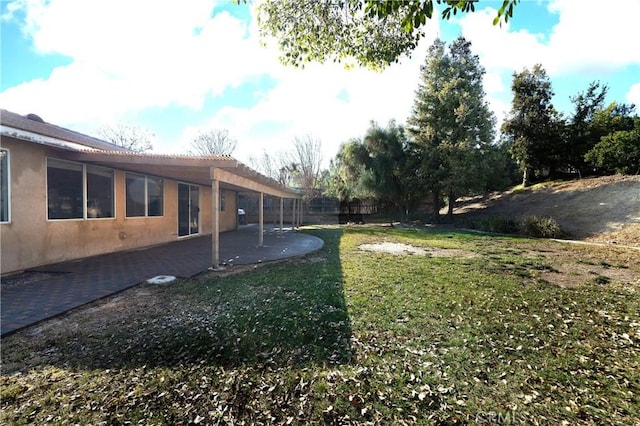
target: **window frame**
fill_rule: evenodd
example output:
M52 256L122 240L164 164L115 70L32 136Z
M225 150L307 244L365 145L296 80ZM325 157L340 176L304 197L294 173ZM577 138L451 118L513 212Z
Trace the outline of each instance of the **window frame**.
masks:
M45 166L45 200L46 220L51 222L66 221L101 220L114 220L116 219L115 170L107 167L86 164L54 157L46 157ZM49 203L49 164L50 160L58 162L81 166L82 182L82 217L68 218L50 218ZM88 182L87 171L89 169L108 171L111 173L111 216L103 217L90 217L88 213Z
M6 200L2 200L6 202L7 210L6 212L7 216L7 220L3 220L0 216L0 224L7 224L11 223L12 216L11 215L11 177L10 150L4 147L0 147L0 151L4 151L6 156L6 181L7 189Z
M124 200L125 206L125 219L157 218L161 218L165 216L165 179L161 177L153 176L132 172L125 172L124 186L125 186ZM144 215L128 216L127 211L128 189L127 180L130 175L144 179ZM162 201L160 205L162 214L158 215L149 215L150 205L150 200L149 181L150 179L161 182L162 186L160 193L161 195Z

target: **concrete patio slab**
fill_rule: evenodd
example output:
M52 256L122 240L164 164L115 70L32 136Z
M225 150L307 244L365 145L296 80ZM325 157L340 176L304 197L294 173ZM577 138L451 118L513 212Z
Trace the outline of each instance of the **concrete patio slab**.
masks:
M1 296L1 335L5 336L27 326L129 288L157 275L171 275L179 277L190 277L207 270L211 266L211 236L207 235L147 248L101 255L79 260L38 267L28 271L40 273L45 279L8 286L3 285ZM322 248L324 243L321 239L285 228L282 233L276 227L265 227L263 246L258 246L258 225L247 225L238 230L220 234L220 263L244 265L261 263L304 255Z

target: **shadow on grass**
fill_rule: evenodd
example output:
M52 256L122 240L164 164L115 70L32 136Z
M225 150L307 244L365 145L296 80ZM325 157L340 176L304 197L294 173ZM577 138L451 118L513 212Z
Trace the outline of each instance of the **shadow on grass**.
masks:
M97 327L96 313L82 313L74 319L75 329L50 337L43 335L36 352L45 353L36 363L62 366L73 369L157 367L208 365L232 367L245 365L260 368L268 368L286 365L296 366L346 363L352 358L350 342L351 327L344 295L339 248L342 231L338 229L316 229L307 232L325 240L324 249L298 259L263 266L255 270L225 277L197 278L168 287L149 289L161 293L162 306L134 306L125 314ZM13 354L3 351L4 361L10 361ZM31 369L37 365L22 366Z

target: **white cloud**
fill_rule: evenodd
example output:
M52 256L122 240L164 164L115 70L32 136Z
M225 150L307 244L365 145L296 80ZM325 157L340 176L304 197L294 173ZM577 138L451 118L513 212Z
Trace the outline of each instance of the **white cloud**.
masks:
M626 98L627 102L632 103L639 107L640 107L640 82L633 84L628 92L627 91Z
M640 33L638 27L638 18L640 14L640 0L620 0L613 2L604 2L597 0L583 0L577 4L575 0L554 0L547 6L550 12L559 14L559 22L553 29L549 39L547 59L552 70L561 73L588 73L592 74L607 73L629 64L640 64L640 50L636 46Z
M278 77L276 86L268 92L253 106L246 108L227 107L220 110L204 127L226 128L240 141L235 156L247 162L250 155L259 156L263 149L273 152L288 150L295 136L310 134L322 141L326 162L335 155L340 144L350 138L362 136L371 119L384 125L392 117L402 123L409 114L413 103L413 92L417 86L421 61L417 57L402 64L394 65L382 73L378 73L362 69L346 70L339 64L314 64L303 69L282 68L272 74ZM186 129L182 144L187 144L196 129Z
M487 8L464 16L459 19L462 35L472 42L472 48L480 57L481 63L489 73L499 70L507 70L512 71L532 66L545 60L545 48L542 42L543 34L533 34L527 31L511 31L509 23L501 26L492 26L491 23L497 12L494 8Z
M640 14L640 0L622 0L610 5L598 0L584 0L578 5L575 0L553 0L548 3L548 11L559 16L559 20L548 35L532 33L526 30L512 31L509 24L499 27L488 24L495 15L496 11L490 8L462 16L459 21L463 36L472 41L474 51L479 52L483 65L489 70L518 70L541 63L550 74L566 74L582 72L597 73L608 72L630 64L640 64L640 50L633 45L640 35L637 18ZM521 19L516 8L514 20ZM610 16L615 10L615 17Z
M180 7L171 2L139 1L134 2L54 0L50 2L25 2L26 23L24 30L39 52L61 54L73 58L73 63L55 69L47 80L35 80L2 92L2 103L20 111L30 111L35 108L50 121L59 120L64 123L85 121L100 118L110 120L119 114L151 107L184 106L194 109L200 109L208 95L221 95L226 88L241 85L247 78L261 73L261 68L255 66L255 61L265 59L257 42L246 37L247 24L223 12L210 17L213 6L212 1L202 0L190 2L188 7Z

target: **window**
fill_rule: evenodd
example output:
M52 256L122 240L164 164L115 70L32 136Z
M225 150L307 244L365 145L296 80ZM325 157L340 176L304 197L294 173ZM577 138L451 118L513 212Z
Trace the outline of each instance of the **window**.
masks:
M83 166L79 164L50 159L49 158L47 166L47 185L48 207L48 219L75 219L84 217L83 204Z
M0 149L0 222L10 222L9 205L10 192L9 179L9 152L5 149Z
M145 198L145 177L141 176L126 174L126 217L135 217L146 216Z
M163 216L163 179L149 177L141 175L126 174L126 217Z
M225 192L226 191L222 190L220 192L220 210L221 212L225 211Z
M148 193L148 216L163 216L163 179L147 177Z
M114 170L54 159L47 159L47 185L48 219L55 219L114 218Z
M90 166L86 166L87 194L87 218L109 218L114 217L114 184L114 174L113 170Z

